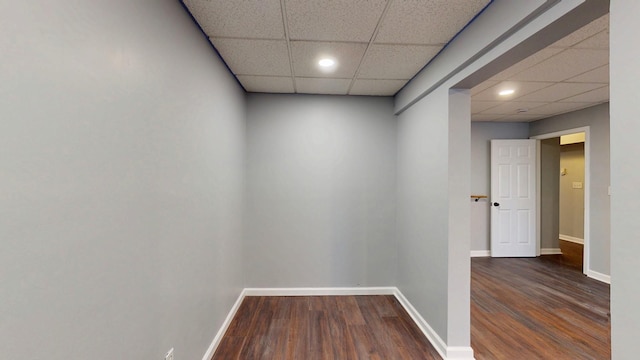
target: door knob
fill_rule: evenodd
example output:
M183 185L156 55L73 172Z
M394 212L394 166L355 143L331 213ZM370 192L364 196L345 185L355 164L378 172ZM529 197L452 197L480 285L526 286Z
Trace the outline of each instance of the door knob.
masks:
M501 205L497 202L494 202L493 205L497 207Z

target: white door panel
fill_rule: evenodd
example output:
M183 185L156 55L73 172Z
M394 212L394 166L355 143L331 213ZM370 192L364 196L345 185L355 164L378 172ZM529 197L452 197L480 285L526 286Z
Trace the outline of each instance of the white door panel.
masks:
M491 256L496 257L536 257L537 246L536 241L536 178L535 174L536 164L536 140L491 140Z

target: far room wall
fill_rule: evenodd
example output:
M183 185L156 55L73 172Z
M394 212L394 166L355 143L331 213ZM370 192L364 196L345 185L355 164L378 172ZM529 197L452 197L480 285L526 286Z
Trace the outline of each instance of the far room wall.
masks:
M561 238L565 238L569 237L578 241L584 237L584 191L585 165L584 142L578 143L568 144L560 146L560 168L562 171L560 179L559 216L559 233Z
M393 103L390 97L353 97L341 96L248 94L246 210L244 256L247 287L289 287L394 286L396 277L396 124L393 114Z

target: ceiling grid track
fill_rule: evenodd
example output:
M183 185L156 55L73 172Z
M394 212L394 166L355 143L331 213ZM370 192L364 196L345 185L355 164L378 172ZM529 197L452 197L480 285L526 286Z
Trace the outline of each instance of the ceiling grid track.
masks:
M388 0L378 22L370 39L368 43L364 53L359 62L350 84L347 91L347 95L350 94L360 72L361 67L365 60L369 52L372 45L376 38L382 24L390 7L393 0Z
M289 60L293 90L294 93L297 93L297 89L293 61L293 57L291 47L291 43L289 35L288 22L287 14L286 9L286 0L280 0L282 15L283 24Z

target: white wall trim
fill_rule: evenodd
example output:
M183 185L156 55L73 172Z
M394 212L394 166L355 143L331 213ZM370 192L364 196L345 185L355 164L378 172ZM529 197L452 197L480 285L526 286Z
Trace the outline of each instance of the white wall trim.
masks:
M473 349L470 347L447 347L447 356L443 359L448 360L474 360Z
M560 248L544 248L540 249L540 255L562 255L562 252Z
M244 291L245 296L337 296L360 295L394 295L397 290L395 287L341 287L319 288L313 288L246 288Z
M232 307L221 327L215 336L212 342L201 360L210 360L213 356L223 337L240 306L245 297L245 289L240 294L238 298Z
M438 334L433 329L423 317L419 313L402 293L396 287L394 295L416 324L438 352L444 360L474 360L472 347L448 347Z
M570 236L569 235L559 234L559 239L562 240L571 242L579 244L584 244L584 239Z
M609 284L611 284L611 276L592 270L587 270L587 276L596 280Z
M471 250L470 255L470 257L490 257L491 255L491 251L489 250Z
M447 347L445 343L440 337L427 322L419 313L400 291L401 290L397 289L396 290L395 296L416 324L424 334L441 356L446 360Z

